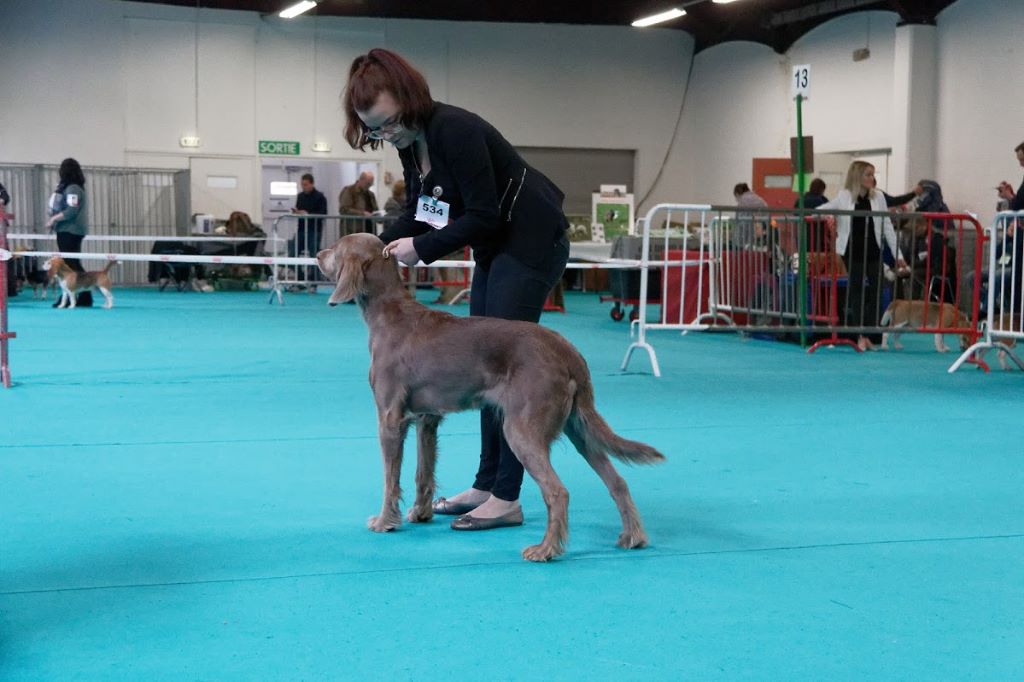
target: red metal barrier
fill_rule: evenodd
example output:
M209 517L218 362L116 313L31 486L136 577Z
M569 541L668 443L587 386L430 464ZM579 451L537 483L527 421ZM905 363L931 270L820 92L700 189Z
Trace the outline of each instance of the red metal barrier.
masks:
M0 203L0 382L6 388L11 387L12 381L9 364L8 341L16 337L16 333L8 331L7 300L8 274L8 265L11 255L8 249L6 234L7 234L8 220L13 218L14 216L5 212L4 206Z

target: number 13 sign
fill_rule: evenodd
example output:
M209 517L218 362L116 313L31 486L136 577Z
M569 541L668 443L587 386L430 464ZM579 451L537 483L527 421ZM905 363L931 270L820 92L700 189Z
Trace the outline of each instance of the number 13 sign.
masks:
M794 99L799 95L805 100L809 98L809 81L810 65L797 65L793 67L793 73L791 81L791 94Z

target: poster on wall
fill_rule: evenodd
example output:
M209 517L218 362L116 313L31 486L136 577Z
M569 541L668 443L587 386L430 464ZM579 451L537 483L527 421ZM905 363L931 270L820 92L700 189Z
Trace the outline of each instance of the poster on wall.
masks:
M607 241L613 241L620 236L634 234L634 198L632 194L620 193L592 193L592 223L603 225L604 236Z

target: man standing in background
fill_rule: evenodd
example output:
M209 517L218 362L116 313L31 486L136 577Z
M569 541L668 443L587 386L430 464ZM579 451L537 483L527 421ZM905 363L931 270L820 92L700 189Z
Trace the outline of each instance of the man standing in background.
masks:
M302 256L315 257L321 246L323 227L323 219L305 218L298 220L297 231L290 251L292 256ZM301 191L297 196L295 206L291 212L300 215L327 215L327 201L325 195L316 189L313 174L307 173L301 177ZM318 276L315 268L307 265L305 281L309 283ZM315 285L311 285L311 291L315 291Z
M375 196L370 190L374 183L375 178L372 172L364 171L353 185L345 187L339 195L339 213L346 215L370 216L378 211L378 205ZM350 234L354 232L372 232L372 222L368 220L353 221L347 221L345 234Z

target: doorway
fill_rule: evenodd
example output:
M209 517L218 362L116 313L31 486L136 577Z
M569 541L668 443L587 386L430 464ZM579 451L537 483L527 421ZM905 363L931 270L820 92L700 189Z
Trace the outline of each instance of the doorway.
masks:
M371 171L376 179L370 190L377 196L379 206L384 204L379 188L383 185L378 162L325 160L319 159L263 158L261 172L261 189L263 225L268 232L275 221L291 212L300 189L300 179L307 172L313 175L316 188L326 196L329 214L337 214L339 210L339 196L343 188L354 183L362 172ZM288 239L293 236L297 223L293 219L280 222L279 236Z

